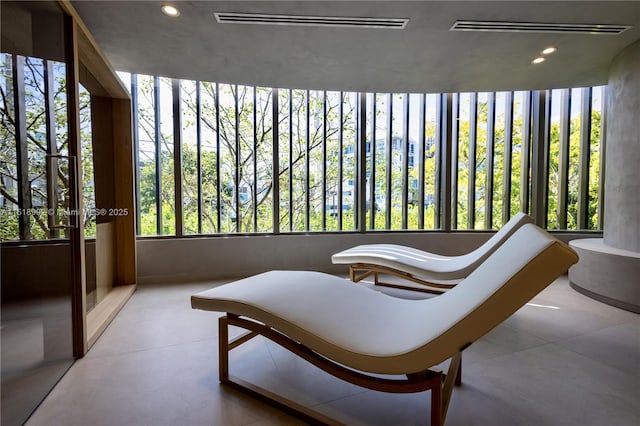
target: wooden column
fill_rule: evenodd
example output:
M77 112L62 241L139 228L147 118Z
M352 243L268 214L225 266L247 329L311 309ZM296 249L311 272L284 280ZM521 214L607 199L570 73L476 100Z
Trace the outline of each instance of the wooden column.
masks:
M71 220L76 224L70 229L73 269L72 273L74 282L72 296L73 336L74 357L83 357L87 350L86 297L85 251L83 227L80 214L83 210L81 191L82 162L81 157L79 105L79 68L78 45L78 30L72 16L65 15L64 20L65 38L66 74L67 106L68 110L68 143L69 155L77 160L69 164L70 172L70 210L78 215Z
M115 206L119 212L127 213L115 216L116 242L116 285L122 285L135 284L137 272L136 261L136 234L134 188L135 184L133 170L137 166L134 162L132 132L131 101L127 99L114 99L112 100L114 155L114 172Z

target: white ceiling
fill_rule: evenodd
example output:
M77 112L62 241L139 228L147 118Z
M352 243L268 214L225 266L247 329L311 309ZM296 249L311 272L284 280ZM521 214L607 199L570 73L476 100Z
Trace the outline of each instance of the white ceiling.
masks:
M640 38L640 1L617 2L609 1L342 1L253 1L171 1L182 12L178 18L170 18L161 13L160 6L168 2L148 1L73 1L75 7L116 69L126 71L180 78L274 87L389 92L433 92L535 89L606 84L609 64L619 51ZM219 24L214 17L213 12L238 12L304 15L411 18L405 30L301 27ZM634 27L618 35L523 33L454 32L448 31L455 20L478 20L630 25ZM532 65L531 60L550 44L559 50L541 65Z

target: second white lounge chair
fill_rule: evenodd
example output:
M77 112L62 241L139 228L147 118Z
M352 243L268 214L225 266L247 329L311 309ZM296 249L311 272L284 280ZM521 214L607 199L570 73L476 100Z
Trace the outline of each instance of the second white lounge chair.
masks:
M520 212L513 217L495 234L488 241L472 252L458 256L445 256L402 245L388 244L369 244L357 246L332 255L332 263L337 264L349 264L350 278L355 283L373 274L375 285L407 289L439 294L455 286L458 282L466 277L499 247L518 229L525 224L534 222L530 216ZM380 281L379 274L393 275L421 285L420 287L395 284Z

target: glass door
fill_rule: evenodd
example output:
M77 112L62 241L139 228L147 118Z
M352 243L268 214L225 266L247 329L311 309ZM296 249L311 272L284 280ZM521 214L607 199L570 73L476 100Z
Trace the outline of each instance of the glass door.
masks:
M80 250L82 214L78 211L79 199L76 150L70 145L69 116L69 95L65 49L65 17L55 2L8 2L2 1L2 34L0 60L0 177L1 346L1 425L22 425L74 361L74 333L77 341L77 315L74 323L74 310L77 306L78 270L82 270Z

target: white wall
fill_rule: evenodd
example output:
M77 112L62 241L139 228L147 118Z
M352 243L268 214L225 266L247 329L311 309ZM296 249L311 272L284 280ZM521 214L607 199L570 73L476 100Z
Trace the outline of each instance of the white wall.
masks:
M138 283L181 282L203 281L223 278L242 277L274 269L291 269L323 271L333 273L348 273L348 268L344 265L331 265L331 254L356 245L371 243L391 243L407 245L447 255L461 254L474 249L487 240L493 234L488 232L462 232L448 233L438 232L386 233L360 233L337 234L281 235L140 239L137 242L138 274ZM559 236L563 240L595 235L566 233Z

